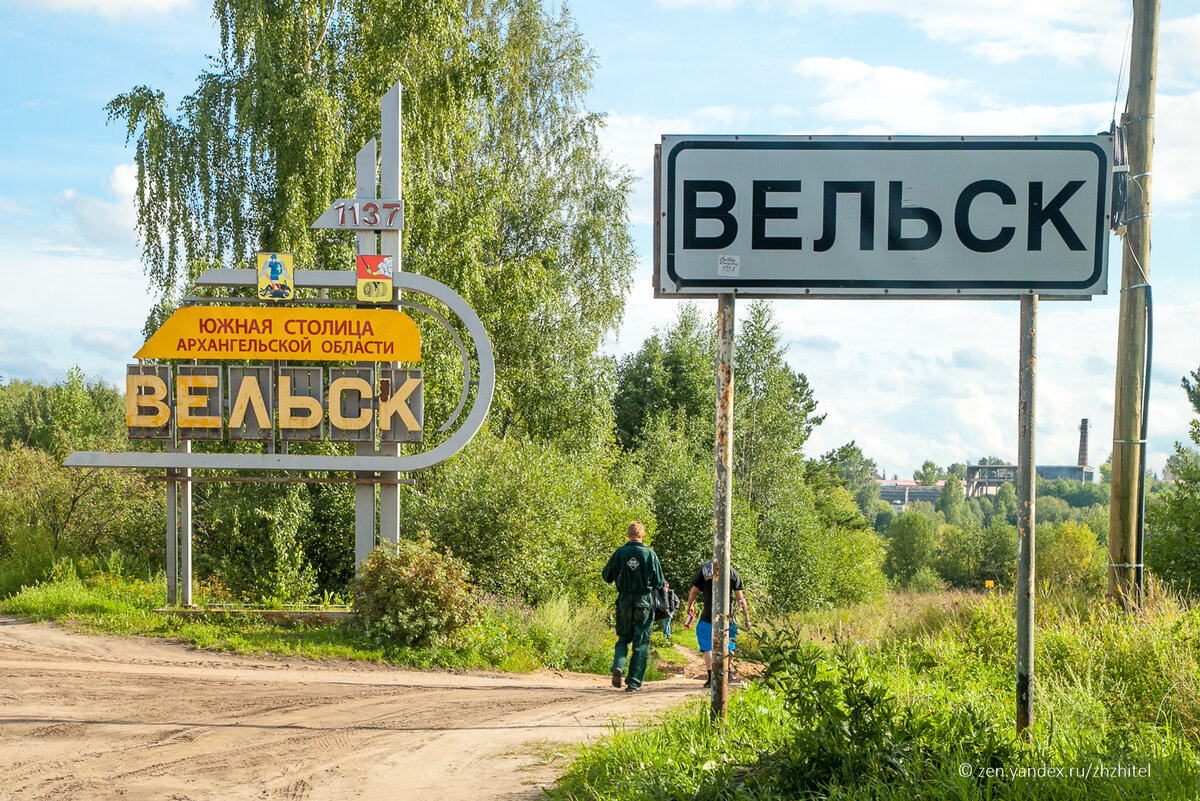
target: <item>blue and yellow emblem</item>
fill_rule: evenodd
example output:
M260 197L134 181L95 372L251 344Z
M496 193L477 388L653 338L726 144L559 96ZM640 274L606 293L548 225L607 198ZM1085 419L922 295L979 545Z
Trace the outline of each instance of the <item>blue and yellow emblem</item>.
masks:
M293 255L286 253L269 253L257 253L256 265L258 292L258 298L266 300L291 300L294 295Z

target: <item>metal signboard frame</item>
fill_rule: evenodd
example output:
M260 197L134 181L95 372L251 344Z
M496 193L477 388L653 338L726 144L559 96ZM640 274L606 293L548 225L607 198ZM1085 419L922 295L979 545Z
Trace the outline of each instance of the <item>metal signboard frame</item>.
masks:
M932 298L1013 298L1034 293L1047 298L1082 298L1106 292L1112 152L1111 135L1070 137L664 136L655 164L655 297L713 297L728 291L747 297Z

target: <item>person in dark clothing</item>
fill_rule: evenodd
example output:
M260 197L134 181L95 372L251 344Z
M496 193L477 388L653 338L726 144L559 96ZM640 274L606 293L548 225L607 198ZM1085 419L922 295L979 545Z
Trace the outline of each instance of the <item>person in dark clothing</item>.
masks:
M602 572L603 581L615 585L618 592L616 604L616 629L617 639L611 673L613 686L621 688L623 675L626 691L636 691L641 688L648 660L651 631L654 621L653 590L663 587L664 579L658 556L644 543L645 531L643 524L635 521L629 524L627 531L627 542L613 553ZM630 644L634 649L625 675L626 659Z
M704 660L708 678L703 686L710 687L712 674L712 617L714 606L714 592L713 588L719 575L713 565L720 566L713 560L709 560L701 565L692 582L687 605L687 612L689 616L694 614L695 601L698 594L703 594L704 608L696 627L697 641ZM736 648L736 639L738 628L735 621L734 602L741 608L746 630L750 630L750 624L745 596L745 585L737 571L731 567L729 576L730 584L730 612L728 641L731 654Z
M667 615L663 620L664 637L670 642L672 633L672 619L675 613L679 608L681 603L677 595L671 588L669 582L664 581L664 590L666 595L667 611Z

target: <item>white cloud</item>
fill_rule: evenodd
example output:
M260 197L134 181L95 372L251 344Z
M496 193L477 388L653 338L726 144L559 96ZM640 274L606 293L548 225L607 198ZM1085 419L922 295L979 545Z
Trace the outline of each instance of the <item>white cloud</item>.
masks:
M1196 131L1200 129L1200 91L1182 96L1156 95L1155 140L1153 159L1153 180L1152 191L1154 203L1180 203L1195 199L1200 189L1200 156L1195 143Z
M119 164L113 169L108 181L111 200L78 193L73 189L66 189L53 203L74 222L74 239L84 248L98 249L113 256L128 257L136 254L136 212L134 202L136 191L136 167L131 164Z
M195 0L19 0L20 4L29 8L51 13L71 12L96 14L109 18L121 16L151 13L164 13L175 9L190 8L195 4Z
M818 95L829 99L815 107L816 112L827 118L853 127L852 133L866 136L880 133L940 135L1010 135L1091 133L1104 128L1111 117L1111 107L1103 102L1057 106L1039 105L1011 106L989 97L969 81L947 78L891 66L878 66L847 58L811 57L797 62L792 69L812 82L808 88Z
M1129 16L1128 5L1118 0L1008 0L906 0L776 0L767 3L760 0L752 4L768 13L780 11L798 17L810 16L815 12L848 15L863 14L900 17L931 39L960 46L976 56L997 63L1033 56L1051 57L1068 63L1094 58L1106 65L1115 65L1125 39ZM751 5L750 1L726 0L660 0L666 7L711 9L726 11Z

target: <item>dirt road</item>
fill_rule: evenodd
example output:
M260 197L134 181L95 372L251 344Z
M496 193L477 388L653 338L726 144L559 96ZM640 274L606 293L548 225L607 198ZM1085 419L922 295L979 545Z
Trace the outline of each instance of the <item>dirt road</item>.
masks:
M533 799L563 769L562 747L603 734L614 719L630 720L631 710L664 709L701 690L699 680L679 678L651 683L638 695L613 690L608 678L567 674L508 675L407 672L367 665L262 659L199 651L159 640L89 636L0 617L0 799L221 801L280 799L315 801L353 799Z

